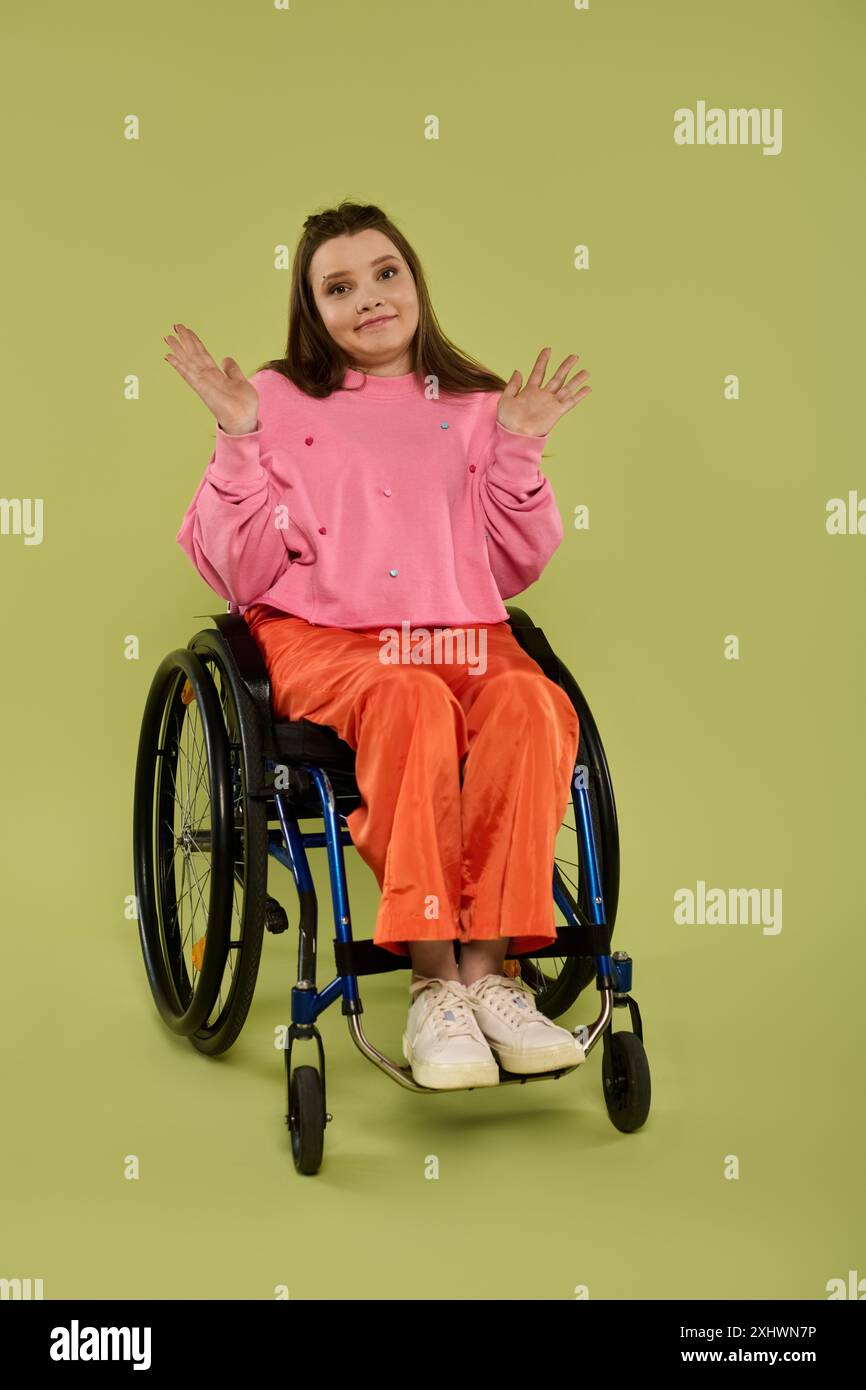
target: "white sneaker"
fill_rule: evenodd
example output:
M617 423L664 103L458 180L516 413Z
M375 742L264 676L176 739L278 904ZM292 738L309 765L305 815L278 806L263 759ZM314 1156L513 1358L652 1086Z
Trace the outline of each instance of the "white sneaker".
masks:
M556 1024L536 1008L532 994L518 979L489 973L466 988L474 1007L478 1025L503 1069L518 1074L535 1074L581 1063L586 1059L583 1047L569 1030Z
M412 982L410 989L412 1000L402 1041L404 1055L418 1084L438 1089L456 1089L499 1084L499 1067L476 1021L472 1003L462 982L438 977L424 978Z

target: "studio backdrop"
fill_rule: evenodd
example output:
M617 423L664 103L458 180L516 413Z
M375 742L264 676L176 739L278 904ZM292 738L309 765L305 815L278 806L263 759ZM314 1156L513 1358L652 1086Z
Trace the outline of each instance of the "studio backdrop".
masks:
M866 493L861 424L862 6L792 0L442 3L153 3L135 10L92 0L5 15L4 432L0 549L3 604L3 1206L0 1274L7 1297L160 1299L824 1299L866 1292L859 977L863 966L864 584ZM289 915L288 933L266 933L255 995L241 1036L225 1055L209 1059L163 1025L149 988L139 941L132 853L133 783L145 699L159 662L226 611L174 539L214 448L214 420L165 360L165 337L180 320L249 374L285 349L291 260L306 217L345 199L381 206L419 250L442 332L497 375L528 374L542 347L589 370L592 391L552 432L542 460L563 520L563 539L539 580L510 600L526 610L582 688L605 748L618 814L621 861L614 948L630 955L653 1091L647 1122L631 1134L612 1126L603 1099L601 1045L559 1082L420 1096L394 1084L355 1047L338 1003L319 1018L326 1053L329 1121L322 1170L302 1178L291 1163L282 1045L297 968L298 904L289 872L271 860L268 889ZM398 1059L409 976L388 971L361 980L366 1034ZM319 906L319 987L334 978L332 897L324 851L310 849ZM354 935L371 937L379 891L368 867L346 850ZM600 1004L592 982L560 1022L591 1024Z

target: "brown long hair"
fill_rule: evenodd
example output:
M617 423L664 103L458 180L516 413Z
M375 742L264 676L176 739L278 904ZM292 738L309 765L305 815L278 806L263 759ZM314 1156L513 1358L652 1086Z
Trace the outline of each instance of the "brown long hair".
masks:
M425 376L435 375L440 391L461 394L505 389L506 382L455 346L441 330L432 307L419 257L402 233L379 207L344 201L338 206L307 217L295 254L291 280L288 339L284 357L267 361L258 370L271 369L284 375L308 395L323 398L339 387L350 364L347 354L334 342L322 321L309 284L308 271L313 254L324 242L343 234L351 235L370 228L381 230L402 253L413 276L419 304L419 322L411 344L412 368L423 386Z

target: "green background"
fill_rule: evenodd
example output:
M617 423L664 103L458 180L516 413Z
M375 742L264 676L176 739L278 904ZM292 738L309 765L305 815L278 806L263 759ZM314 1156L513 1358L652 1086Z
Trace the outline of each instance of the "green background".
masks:
M862 7L854 3L590 3L348 3L154 3L134 9L90 2L6 14L3 496L44 498L44 543L0 535L3 606L3 1203L0 1277L42 1277L46 1298L271 1298L282 1283L293 1299L567 1299L584 1283L591 1299L825 1299L828 1279L866 1272L863 1187L863 587L866 535L828 536L826 502L866 486L862 447ZM381 204L418 248L444 332L506 378L551 344L553 363L576 351L594 390L554 431L545 461L566 527L563 544L523 603L582 686L606 744L620 819L623 885L613 945L631 952L653 1082L652 1113L641 1132L617 1133L603 1108L600 1046L562 1083L417 1097L392 1083L357 1052L337 1005L322 1017L330 1112L323 1168L313 1179L295 1174L285 1122L284 1070L273 1029L288 1021L296 938L266 936L257 993L243 1035L222 1059L205 1059L161 1024L147 986L135 923L129 921L133 768L145 695L160 659L224 609L173 539L212 451L213 419L168 363L163 338L180 319L249 372L284 347L289 273L274 268L274 247L294 246L305 216L346 196ZM783 151L673 144L673 111L697 104L783 108ZM784 927L676 925L673 893L702 879L710 886L782 888ZM409 974L361 979L368 1036L398 1060ZM370 937L378 892L370 870L348 854L355 933ZM312 851L322 908L320 984L332 978L330 899L322 851ZM270 884L297 919L290 875L272 862ZM562 1022L592 1022L598 998L591 987ZM125 1155L139 1155L141 1179L124 1180ZM573 247L586 243L591 269L573 269ZM726 374L740 376L740 400L723 398ZM139 141L122 138L129 113L142 121ZM739 636L740 659L724 659L726 634ZM590 507L589 531L571 525L579 504ZM440 117L440 139L423 139L428 114ZM140 400L123 398L127 375L140 378ZM124 659L127 635L139 637L140 659ZM424 1179L429 1154L439 1156L440 1179Z

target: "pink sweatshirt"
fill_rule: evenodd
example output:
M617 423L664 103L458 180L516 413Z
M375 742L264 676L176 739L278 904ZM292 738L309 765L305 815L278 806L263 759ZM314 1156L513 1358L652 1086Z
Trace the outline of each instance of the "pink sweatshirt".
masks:
M256 603L265 603L318 625L350 628L495 623L508 619L502 600L522 592L539 577L563 537L563 526L551 485L538 468L548 436L528 436L505 429L496 419L499 391L441 395L431 400L414 374L383 378L348 369L341 386L324 399L311 398L279 373L266 368L250 377L260 400L256 429L242 436L229 436L217 424L215 450L175 537L205 581L242 613Z

